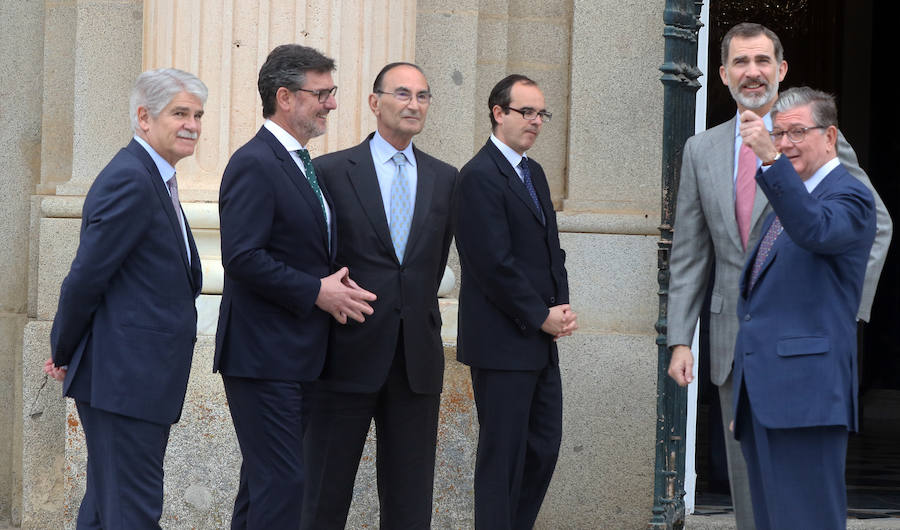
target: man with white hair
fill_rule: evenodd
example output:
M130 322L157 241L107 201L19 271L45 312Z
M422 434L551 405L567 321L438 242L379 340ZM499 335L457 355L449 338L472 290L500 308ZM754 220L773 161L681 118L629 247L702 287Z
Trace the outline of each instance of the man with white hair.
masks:
M77 518L77 529L158 529L163 505L163 460L171 425L180 419L196 337L197 318L194 301L201 289L202 277L198 253L179 200L174 164L193 153L199 137L207 88L195 75L175 69L160 69L142 73L135 82L130 101L131 122L136 136L116 154L96 178L85 199L78 251L61 288L58 307L51 334L51 358L44 364L45 373L63 382L63 394L74 399L84 429L88 455L86 489Z

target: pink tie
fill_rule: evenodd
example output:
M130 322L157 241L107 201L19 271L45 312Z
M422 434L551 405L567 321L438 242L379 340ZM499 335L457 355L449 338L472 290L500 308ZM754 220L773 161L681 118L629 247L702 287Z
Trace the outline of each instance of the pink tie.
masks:
M756 190L755 174L756 170L756 156L749 146L742 144L739 154L738 169L736 182L735 205L735 214L743 249L746 250L749 236L752 212Z

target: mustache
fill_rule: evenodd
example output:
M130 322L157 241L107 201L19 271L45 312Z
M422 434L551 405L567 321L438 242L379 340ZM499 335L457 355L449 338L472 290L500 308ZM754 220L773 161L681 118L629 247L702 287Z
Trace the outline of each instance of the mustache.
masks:
M767 81L764 77L757 77L748 79L741 83L741 87L745 87L751 84L758 84L767 88L769 85Z
M184 130L180 130L176 132L176 136L180 138L184 138L194 140L198 140L199 134L195 131L193 132Z

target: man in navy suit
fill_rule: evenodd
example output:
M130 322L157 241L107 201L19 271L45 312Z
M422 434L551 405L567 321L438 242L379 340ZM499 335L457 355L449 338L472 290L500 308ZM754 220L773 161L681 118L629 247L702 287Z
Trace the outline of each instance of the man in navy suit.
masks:
M195 299L201 288L201 266L191 231L178 201L175 162L192 154L199 136L207 88L196 76L173 68L145 72L137 78L131 95L130 111L135 137L97 176L84 201L78 250L62 287L51 334L52 356L43 367L48 374L64 382L63 392L75 401L85 435L88 455L86 489L77 518L78 529L158 529L163 503L163 459L171 425L180 419L196 336Z
M362 322L373 311L367 302L375 296L355 286L344 267L335 272L334 251L338 240L332 199L315 175L306 146L310 139L325 133L327 114L336 107L333 77L334 61L311 48L290 43L274 48L259 71L258 87L266 120L254 138L235 152L226 167L221 185L219 201L223 265L226 273L217 331L214 370L221 373L243 459L231 525L235 529L266 529L297 528L300 522L303 482L304 383L316 379L323 368L331 316L344 324L348 318Z
M458 360L470 366L480 428L475 471L475 527L495 530L532 528L556 465L562 432L562 391L556 340L577 329L577 317L570 307L564 251L560 247L557 224L546 177L540 165L525 155L552 114L545 110L543 94L534 81L522 75L511 75L498 82L488 99L493 133L482 149L462 168L455 205L456 239L462 271L458 327Z
M755 521L758 529L846 528L846 490L844 478L848 432L858 427L857 408L856 322L868 257L877 231L874 195L845 169L836 156L837 112L832 96L803 86L783 92L773 108L773 129L770 134L761 118L749 111L741 115L741 136L763 163L755 178L774 210L762 227L762 239L750 256L741 277L738 305L740 326L735 347L735 433L747 463Z
M338 231L337 262L349 266L360 285L378 295L373 314L365 323L333 326L324 370L311 395L311 415L305 443L308 483L304 500L302 528L313 530L344 529L358 466L372 418L376 425L380 528L430 529L437 428L444 362L437 292L446 264L452 235L451 204L457 169L415 148L411 139L423 129L431 98L430 86L418 66L408 63L390 63L376 77L368 102L376 118L377 130L357 146L317 158L314 165L330 191L340 223Z

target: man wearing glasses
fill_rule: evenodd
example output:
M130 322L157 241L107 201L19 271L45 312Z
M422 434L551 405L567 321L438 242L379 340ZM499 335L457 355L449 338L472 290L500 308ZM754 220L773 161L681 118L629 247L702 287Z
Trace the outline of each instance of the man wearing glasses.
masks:
M728 474L737 527L742 530L754 528L746 466L738 444L728 428L733 419L732 409L734 381L732 375L735 342L739 323L736 317L739 275L747 257L760 237L760 228L771 209L765 195L760 192L753 177L761 161L739 135L739 116L749 109L771 127L770 110L777 100L779 83L786 77L788 66L779 37L765 26L743 22L730 29L722 40L720 76L738 106L734 119L691 137L685 144L677 201L673 246L670 260L671 274L668 307L668 345L672 352L668 373L681 386L691 383L694 358L690 348L694 331L707 291L710 273L715 263L715 283L712 289L709 308L710 358L710 378L718 388L728 465ZM891 235L891 221L882 201L859 166L854 152L841 133L836 131L837 156L848 171L872 191L876 203L878 234L870 256L857 318L868 320L877 282L885 259Z
M311 48L289 43L273 49L259 72L258 86L266 121L254 138L235 152L224 171L219 198L222 250L225 279L216 338L214 369L221 374L243 459L231 527L253 529L296 528L300 521L304 482L302 442L306 407L302 384L318 377L324 364L331 316L343 325L349 319L361 322L372 313L374 295L357 287L344 267L335 272L336 222L333 202L313 170L306 147L310 139L325 133L327 114L336 107L333 77L334 61Z
M304 448L308 482L303 506L302 529L345 529L358 465L372 418L376 426L380 529L429 529L431 520L437 427L444 361L437 291L445 269L452 233L451 202L458 170L416 148L411 139L422 130L432 98L428 82L418 65L394 62L381 69L367 101L376 118L377 130L355 147L317 158L313 166L331 194L335 211L340 220L337 233L337 262L349 268L360 286L377 294L373 314L364 323L333 327L323 373L309 394L311 410Z
M784 91L772 109L773 125L771 135L761 117L749 110L740 115L740 136L763 163L755 178L774 210L762 224L760 243L751 252L740 279L737 313L740 324L734 352L735 402L721 405L734 408L735 432L746 461L757 528L846 528L847 508L845 473L848 432L857 430L857 317L867 263L876 232L875 204L871 192L842 165L836 156L837 112L832 96L805 86Z
M556 465L562 432L562 391L556 340L577 330L577 319L570 307L564 251L560 247L557 225L547 180L540 165L525 154L533 145L544 123L552 117L545 109L543 94L534 81L522 75L510 75L495 85L488 100L493 133L485 145L462 169L455 202L456 240L462 271L458 327L458 360L470 366L479 423L479 435L474 483L476 529L532 529Z

